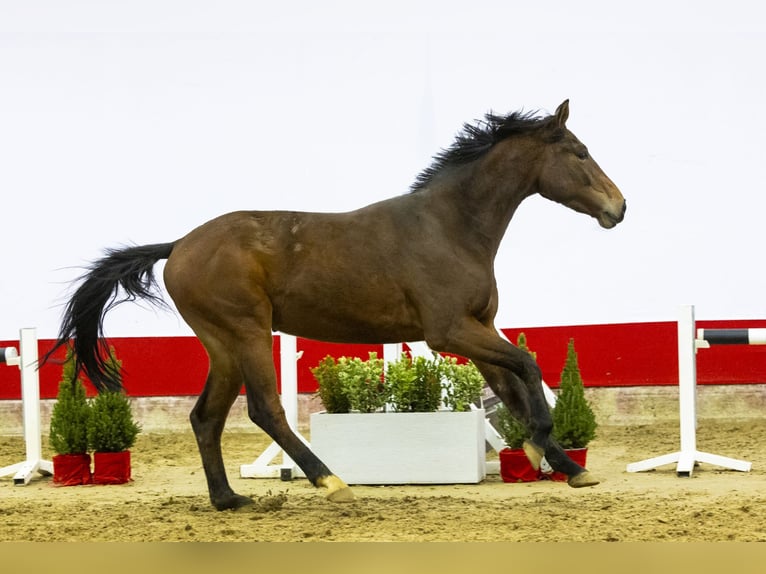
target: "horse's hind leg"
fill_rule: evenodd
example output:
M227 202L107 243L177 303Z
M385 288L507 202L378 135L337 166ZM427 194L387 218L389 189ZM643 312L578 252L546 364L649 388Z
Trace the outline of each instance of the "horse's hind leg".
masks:
M221 448L221 437L227 417L242 385L242 378L227 356L213 351L207 346L210 356L210 371L204 388L190 415L190 419L201 457L208 485L210 500L216 509L221 510L239 508L253 502L250 498L236 494L230 486L226 475Z
M334 502L346 502L355 499L352 491L339 477L335 476L292 430L288 423L277 392L276 376L272 353L272 336L269 330L251 340L245 341L241 349L242 371L244 375L249 417L257 425L273 438L276 442L304 472L311 483L318 487L327 488L327 498Z

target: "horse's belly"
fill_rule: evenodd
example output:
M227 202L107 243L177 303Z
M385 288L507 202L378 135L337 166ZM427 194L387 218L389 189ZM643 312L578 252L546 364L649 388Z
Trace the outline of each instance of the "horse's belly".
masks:
M313 339L334 342L357 343L382 343L423 340L422 328L417 317L406 303L385 298L377 301L359 301L329 297L315 297L312 301L288 301L273 310L273 330Z

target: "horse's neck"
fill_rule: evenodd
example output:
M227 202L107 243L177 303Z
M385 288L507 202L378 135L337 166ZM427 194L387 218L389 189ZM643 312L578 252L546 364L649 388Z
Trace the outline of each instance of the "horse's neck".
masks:
M532 187L521 174L516 178L510 178L500 181L487 177L486 173L478 166L465 166L462 174L457 174L447 182L443 182L434 192L442 197L444 207L452 212L452 217L461 223L466 237L485 250L493 258L499 248L502 239L515 212L523 200L532 194Z

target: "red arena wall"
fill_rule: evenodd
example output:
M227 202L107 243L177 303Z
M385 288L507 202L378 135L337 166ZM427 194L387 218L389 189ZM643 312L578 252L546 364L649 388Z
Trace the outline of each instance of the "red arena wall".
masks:
M675 322L657 322L556 327L514 328L502 329L511 341L516 342L519 332L525 332L529 349L535 352L546 383L555 388L564 364L569 339L573 337L584 382L589 387L621 386L676 385L678 375L677 352L677 327ZM197 395L203 387L208 367L207 355L195 337L109 338L123 366L124 383L129 396L164 396ZM737 345L701 350L697 355L698 384L739 384L766 383L766 346ZM382 356L382 345L359 345L331 344L298 338L298 350L304 352L298 363L298 384L300 393L314 392L317 387L310 370L326 355L367 357L372 350ZM40 370L41 398L55 398L61 375L62 352ZM0 399L20 399L20 389L18 369L0 367ZM738 320L734 321L697 321L697 328L766 328L766 320ZM275 336L274 349L275 364L279 373L279 337ZM42 356L52 345L52 340L40 340L39 351ZM18 341L0 341L0 347L18 346Z

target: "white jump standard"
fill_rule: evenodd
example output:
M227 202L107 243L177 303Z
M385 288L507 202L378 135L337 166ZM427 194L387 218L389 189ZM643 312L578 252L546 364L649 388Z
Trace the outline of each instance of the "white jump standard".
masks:
M42 460L38 363L38 354L36 328L20 329L20 354L14 347L0 348L0 363L4 363L9 366L18 366L21 372L21 388L26 454L26 460L0 469L0 477L14 475L14 485L27 485L36 472L45 475L53 474L53 467L50 461Z
M766 329L698 330L695 339L695 329L694 306L681 306L678 324L679 397L680 433L680 451L626 465L628 472L638 472L677 462L677 474L681 477L691 477L694 466L701 462L745 472L752 470L750 462L730 458L698 451L696 443L696 429L697 425L696 408L696 353L698 348L708 348L712 345L733 344L766 344Z

